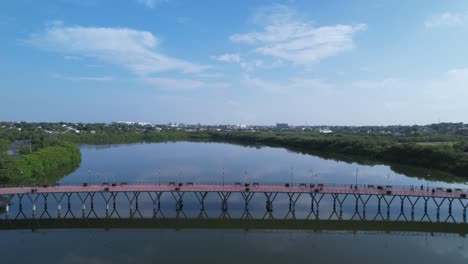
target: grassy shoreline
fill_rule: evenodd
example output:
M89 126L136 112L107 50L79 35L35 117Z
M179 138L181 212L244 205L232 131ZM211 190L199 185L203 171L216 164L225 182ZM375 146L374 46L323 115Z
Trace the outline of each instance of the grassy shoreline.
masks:
M56 182L59 179L75 170L79 165L81 161L81 153L78 147L74 144L66 142L62 142L59 144L46 147L32 153L24 155L18 158L5 161L0 164L0 183L3 184L23 185L32 184L47 184Z

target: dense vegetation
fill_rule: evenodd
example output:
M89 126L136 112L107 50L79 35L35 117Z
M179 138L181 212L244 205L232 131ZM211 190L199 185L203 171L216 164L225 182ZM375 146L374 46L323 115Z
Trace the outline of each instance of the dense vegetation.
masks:
M44 183L49 183L54 182L59 178L63 176L77 168L81 160L81 155L79 150L74 144L62 142L41 149L30 154L24 155L18 158L0 162L0 182L6 184L21 184Z
M7 151L8 151L10 146L10 142L8 140L1 138L0 139L0 161L4 160L8 158Z
M73 134L69 133L60 135L60 139L62 140L79 144L121 144L126 143L149 142L159 142L174 141L189 140L193 141L198 140L208 140L208 134L204 133L196 133L173 131L166 132L154 133L146 132L148 133L126 132L104 132L97 134Z

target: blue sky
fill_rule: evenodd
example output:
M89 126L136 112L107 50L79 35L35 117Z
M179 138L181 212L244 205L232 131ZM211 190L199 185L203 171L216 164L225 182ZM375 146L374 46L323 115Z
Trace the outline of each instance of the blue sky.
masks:
M349 125L422 124L438 122L468 122L468 2L463 0L395 1L391 0L319 1L246 1L124 0L59 0L53 1L11 0L2 2L0 10L0 87L1 91L0 120L98 122L120 121L173 122L221 124L273 124L283 122L299 125Z

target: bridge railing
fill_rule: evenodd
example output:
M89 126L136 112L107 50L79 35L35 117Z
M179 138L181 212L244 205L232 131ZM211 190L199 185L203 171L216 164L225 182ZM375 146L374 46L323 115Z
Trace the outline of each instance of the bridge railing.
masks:
M163 186L172 185L181 186L193 185L197 186L202 185L231 186L249 186L253 188L260 186L294 187L311 188L319 188L321 187L329 189L338 188L346 188L362 190L363 189L397 190L413 191L422 190L426 191L430 190L446 192L468 192L468 188L434 186L414 185L388 185L380 184L382 185L370 184L355 184L323 183L314 183L296 182L292 183L284 182L254 182L256 181L248 182L230 182L208 181L201 181L193 182L187 181L181 182L177 181L156 183L152 182L106 182L96 183L78 182L47 184L31 184L25 185L1 184L0 188L16 188L20 187L27 188L48 187L64 185L65 186L107 186L105 185L113 186L136 185L159 185Z

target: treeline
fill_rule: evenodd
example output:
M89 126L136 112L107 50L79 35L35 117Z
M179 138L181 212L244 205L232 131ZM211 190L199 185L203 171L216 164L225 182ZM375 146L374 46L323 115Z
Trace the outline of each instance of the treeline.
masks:
M56 142L54 145L44 148L30 154L24 155L18 158L0 162L0 183L5 184L14 184L51 183L64 176L78 167L81 161L81 154L79 150L74 144L66 142Z
M73 133L62 134L59 136L62 140L79 144L92 144L96 145L103 144L123 144L127 143L150 142L157 142L178 141L189 140L187 141L207 140L209 135L210 134L199 132L171 131L161 132L157 133L153 132L144 133L126 132L121 132L111 133L107 132L92 134L79 134Z
M7 151L8 151L10 146L10 142L6 139L0 138L0 162L8 158Z
M468 177L468 156L459 145L465 143L461 143L454 145L420 145L414 142L410 143L400 143L389 138L382 137L327 135L312 135L305 133L293 133L289 132L277 133L260 132L256 133L246 132L218 132L214 133L210 133L210 138L215 141L230 142L246 144L256 144L288 148L308 152L316 152L340 154L363 157L369 160L390 163L402 164L449 172L462 177Z

